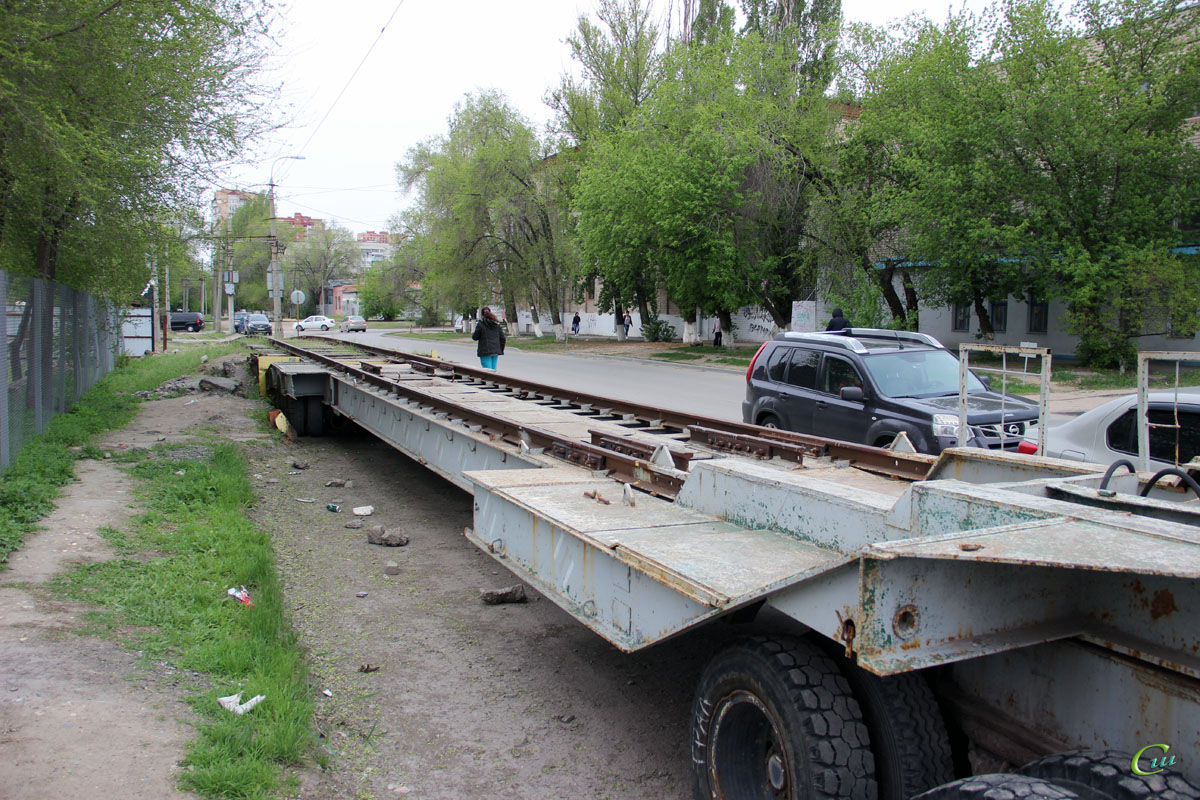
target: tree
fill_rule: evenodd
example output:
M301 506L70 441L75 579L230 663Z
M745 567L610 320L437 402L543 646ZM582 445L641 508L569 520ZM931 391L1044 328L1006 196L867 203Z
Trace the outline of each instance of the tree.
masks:
M881 64L877 94L864 99L860 129L887 148L890 188L876 205L890 220L905 219L908 259L924 264L922 285L930 298L946 302L972 302L986 333L989 323L984 301L1027 292L1038 297L1052 291L1068 302L1070 330L1082 337L1078 354L1095 363L1126 364L1131 356L1134 338L1194 320L1200 299L1195 263L1171 252L1180 240L1174 222L1194 216L1200 192L1200 154L1187 141L1186 119L1200 103L1200 49L1186 44L1196 22L1196 9L1180 9L1170 2L1081 2L1075 9L1075 24L1065 20L1045 1L999 3L978 26L966 15L951 17L943 27L924 22Z
M12 271L58 279L78 287L122 297L140 292L147 276L146 258L154 242L179 237L174 226L162 224L178 218L215 162L234 156L247 136L263 124L253 109L260 93L253 83L270 6L261 0L152 0L136 3L60 0L42 3L9 3L0 17L0 247L0 265Z
M625 126L592 146L577 192L581 249L586 263L594 264L612 297L633 298L653 320L653 299L660 283L680 305L723 312L728 331L728 311L750 301L765 307L782 328L789 323L793 299L810 295L814 281L810 207L816 194L829 190L824 168L834 119L817 77L827 70L815 62L826 58L827 46L800 47L800 41L820 42L827 19L817 17L836 12L836 3L778 24L751 29L739 36L706 23L694 43L672 49L656 94L641 105ZM729 20L717 10L705 7L703 20ZM808 27L803 33L790 28L799 23Z
M653 94L662 77L659 27L651 20L651 6L641 0L600 0L595 22L581 15L576 31L567 39L573 58L582 68L582 79L564 76L559 86L547 95L546 101L556 112L558 130L574 143L583 143L602 133L618 131Z
M565 237L560 198L570 178L569 154L548 155L528 124L497 91L469 95L456 108L447 135L427 141L409 151L407 159L396 167L403 187L420 192L404 223L417 233L414 243L425 271L424 289L435 293L461 312L469 312L500 297L510 321L515 321L518 305L535 301L548 308L560 332L563 295L574 274L572 250Z
M239 271L236 300L239 307L253 309L269 309L272 305L267 286L267 271L270 261L269 237L270 233L270 204L266 193L259 193L239 206L229 223L229 235L233 238L223 239L227 231L222 230L214 231L219 250L214 257L218 271L227 269L229 255L232 251L232 269Z
M360 257L352 232L334 223L309 231L302 241L289 245L284 256L285 271L290 273L292 285L303 289L309 299L318 309L323 302L325 291L333 280L350 276Z

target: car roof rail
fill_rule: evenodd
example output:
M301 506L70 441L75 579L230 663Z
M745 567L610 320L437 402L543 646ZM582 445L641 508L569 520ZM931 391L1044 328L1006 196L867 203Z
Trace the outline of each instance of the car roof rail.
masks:
M888 329L864 328L848 328L835 333L845 336L852 336L859 339L866 338L874 340L891 341L923 345L940 349L948 349L937 339L927 334L916 332Z
M786 331L777 335L775 339L793 341L806 341L844 348L857 353L866 353L868 349L855 339L845 337L836 332L802 332Z
M903 348L905 344L947 349L941 342L928 334L888 329L862 328L847 328L839 331L819 332L797 332L789 331L780 333L776 339L807 341L842 347L856 353L865 353L869 349L858 340L866 339L875 342L895 342L898 348Z

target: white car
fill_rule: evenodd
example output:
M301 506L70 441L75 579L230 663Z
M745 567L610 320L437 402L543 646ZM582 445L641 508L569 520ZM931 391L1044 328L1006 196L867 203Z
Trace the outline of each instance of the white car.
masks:
M337 322L331 318L321 315L313 315L294 323L293 330L299 332L311 329L318 329L323 331L327 331L337 327Z
M1137 394L1132 394L1113 399L1066 422L1046 429L1046 455L1051 457L1107 465L1121 459L1130 460L1137 464L1138 449L1137 418ZM1173 391L1151 391L1148 398L1149 410L1150 467L1155 470L1187 463L1200 455L1200 388L1181 388L1177 394ZM1019 452L1032 454L1037 450L1036 428L1020 443Z

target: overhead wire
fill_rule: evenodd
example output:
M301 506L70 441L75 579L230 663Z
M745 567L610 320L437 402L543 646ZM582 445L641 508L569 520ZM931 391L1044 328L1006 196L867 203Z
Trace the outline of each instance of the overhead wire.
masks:
M402 6L405 0L399 0L388 19L382 27L378 35L368 48L363 57L308 137L296 153L302 154L322 127L365 63Z

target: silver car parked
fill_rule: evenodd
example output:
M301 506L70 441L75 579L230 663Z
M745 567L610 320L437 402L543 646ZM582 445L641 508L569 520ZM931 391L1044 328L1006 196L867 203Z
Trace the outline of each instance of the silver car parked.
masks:
M1107 465L1121 459L1135 460L1139 454L1137 426L1137 394L1131 394L1113 399L1062 424L1048 428L1046 432L1046 455L1051 457ZM1200 455L1200 388L1181 388L1177 393L1173 391L1153 391L1148 396L1148 411L1151 469L1155 470L1187 463ZM1030 453L1036 452L1036 434L1031 434L1021 444L1019 452Z

